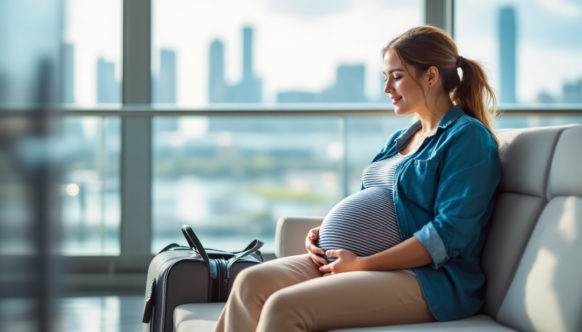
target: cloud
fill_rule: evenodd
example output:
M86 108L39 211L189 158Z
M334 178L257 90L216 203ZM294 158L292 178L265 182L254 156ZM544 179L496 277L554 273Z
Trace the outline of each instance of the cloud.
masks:
M536 0L540 5L549 11L564 17L575 18L582 17L582 7L580 3L576 3L570 2L566 0Z

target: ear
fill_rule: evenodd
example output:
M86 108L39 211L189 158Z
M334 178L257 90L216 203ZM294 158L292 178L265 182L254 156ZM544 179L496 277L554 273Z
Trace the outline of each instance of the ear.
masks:
M438 82L440 78L439 71L437 67L433 65L428 68L426 72L426 77L429 88L435 86Z

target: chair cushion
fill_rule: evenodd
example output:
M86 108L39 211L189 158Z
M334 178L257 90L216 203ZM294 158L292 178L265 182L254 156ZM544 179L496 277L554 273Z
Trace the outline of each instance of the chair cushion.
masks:
M582 197L571 196L553 198L544 210L529 240L518 266L517 270L497 315L497 319L502 323L520 330L553 331L582 331L582 284L581 280L582 270Z
M456 321L403 325L388 326L382 327L358 328L333 330L333 332L349 332L398 331L417 332L424 331L433 331L437 332L456 331L463 332L467 331L476 332L487 332L491 331L504 332L515 331L496 322L490 317L485 315L479 315ZM216 322L225 303L194 303L177 306L174 312L175 332L182 332L193 331L202 332L213 332L216 325Z
M190 331L207 332L213 332L217 321L223 308L225 303L191 303L177 306L174 310L174 328L175 332L185 332Z
M582 176L580 171L582 168L582 126L576 126L565 130L560 137L555 149L550 171L548 191L548 198L571 195L582 196Z
M508 192L519 193L541 197L545 197L547 188L547 177L550 168L551 160L556 143L564 127L542 127L538 128L516 129L500 131L498 137L500 144L501 159L503 172L500 187L501 192Z
M482 255L482 266L487 278L485 296L484 313L495 317L516 270L529 237L546 203L545 198L513 193L501 193L497 198L496 204L487 240Z
M346 329L341 329L333 330L333 332L424 332L428 331L441 332L464 332L468 331L473 332L502 332L517 331L494 321L490 316L484 315L477 315L459 320L443 322L437 322L417 324L400 325L377 327Z

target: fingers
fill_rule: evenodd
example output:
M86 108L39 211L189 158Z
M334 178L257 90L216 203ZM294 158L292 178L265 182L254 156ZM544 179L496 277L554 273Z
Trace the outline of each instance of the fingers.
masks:
M320 267L319 270L321 272L325 275L335 274L334 273L334 271L335 263L330 263L332 264L327 264Z
M325 255L325 251L321 248L313 244L309 244L307 247L307 251L313 254Z
M325 253L326 256L330 257L339 258L342 250L341 249L339 250L327 250Z
M327 260L324 258L320 256L315 254L311 254L310 257L315 264L319 266L322 266L328 264Z
M312 239L312 240L316 240L318 237L319 231L319 227L314 228L310 229L308 233L308 237Z

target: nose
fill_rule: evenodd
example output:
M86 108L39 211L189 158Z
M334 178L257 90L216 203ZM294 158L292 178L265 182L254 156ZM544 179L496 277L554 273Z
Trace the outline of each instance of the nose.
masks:
M388 94L392 94L394 91L394 89L390 81L391 80L386 80L384 90L384 92Z

